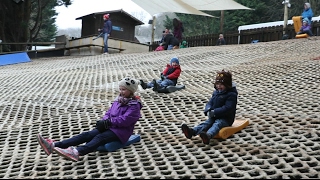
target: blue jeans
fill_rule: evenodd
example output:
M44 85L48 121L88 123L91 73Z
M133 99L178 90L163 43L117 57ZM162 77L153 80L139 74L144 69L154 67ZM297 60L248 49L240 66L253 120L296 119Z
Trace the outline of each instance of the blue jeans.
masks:
M296 34L304 34L305 33L309 35L309 36L313 36L313 34L311 30L304 30L306 31L301 31Z
M104 53L107 52L108 52L108 35L106 32L103 36L104 46Z
M80 144L85 143L87 144L85 144L76 148L78 151L80 156L81 155L85 155L91 152L94 152L99 146L104 145L109 142L116 141L120 141L116 134L114 133L110 130L100 133L97 129L93 129L93 130L81 133L82 134L77 135L65 140L59 142L55 142L55 147L63 148L67 148L71 146L76 146Z
M215 135L219 133L219 132L222 128L230 126L226 123L228 122L222 119L217 119L215 120L211 119L207 119L207 120L201 123L197 126L194 127L195 135L197 135L204 131L204 132L207 131L207 133L210 137L211 138L215 136Z
M162 80L160 79L156 81L158 83L160 87L161 88L169 86L174 86L174 82L173 81L169 79L166 79ZM150 82L147 84L147 88L151 88L155 85L151 82Z
M168 45L167 50L172 50L174 46L172 45Z

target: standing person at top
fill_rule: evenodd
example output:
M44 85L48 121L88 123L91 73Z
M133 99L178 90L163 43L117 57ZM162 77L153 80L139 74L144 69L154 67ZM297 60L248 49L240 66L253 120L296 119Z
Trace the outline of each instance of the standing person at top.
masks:
M225 45L226 44L223 34L220 34L216 44L217 46L221 45Z
M182 33L184 32L184 28L182 22L176 18L174 18L173 21L173 36L178 39L179 43L183 42L182 41Z
M301 16L302 16L302 20L306 18L308 19L308 23L311 27L312 24L312 20L311 22L313 16L313 12L311 8L310 3L304 3L304 9Z
M237 104L238 94L235 83L232 82L232 76L231 72L222 70L222 71L217 72L214 85L214 90L211 97L209 101L205 106L204 113L208 118L208 119L193 127L194 128L189 128L187 124L183 124L181 127L184 134L186 138L191 139L192 137L200 134L200 136L204 144L209 144L210 140L217 134L218 134L221 129L225 127L232 126L235 119L236 109Z
M109 17L110 16L109 14L105 14L104 16L103 14L104 24L102 29L98 29L99 32L102 33L103 33L104 49L104 54L108 54L108 39L111 33L112 29L112 23Z
M119 83L119 89L120 93L113 102L110 108L104 115L100 121L97 121L95 128L89 131L83 132L68 139L60 141L55 141L51 139L47 139L43 138L39 133L37 136L37 140L44 151L49 156L53 151L64 157L70 160L74 161L78 161L80 156L96 151L98 147L110 142L119 141L124 144L128 141L130 137L133 133L134 127L137 122L141 116L141 112L142 105L139 96L135 96L135 92L136 92L140 83L138 80L128 77L124 77ZM81 145L75 148L76 145Z

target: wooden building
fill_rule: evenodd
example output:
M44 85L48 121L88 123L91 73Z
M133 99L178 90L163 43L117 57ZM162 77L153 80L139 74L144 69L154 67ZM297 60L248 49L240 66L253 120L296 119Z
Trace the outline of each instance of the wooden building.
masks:
M135 26L144 24L143 22L132 16L123 10L121 8L120 10L106 11L102 12L98 12L90 14L76 18L76 20L82 20L81 37L96 36L99 34L98 29L103 27L103 15L106 14L110 14L110 19L112 23L112 32L110 36L112 38L124 40L129 41L135 41Z

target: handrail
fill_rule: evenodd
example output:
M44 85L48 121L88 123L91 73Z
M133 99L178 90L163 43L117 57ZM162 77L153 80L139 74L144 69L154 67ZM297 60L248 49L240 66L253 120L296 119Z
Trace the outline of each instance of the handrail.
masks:
M53 45L51 44L60 45L66 45L66 42L17 42L13 43L1 42L0 45Z

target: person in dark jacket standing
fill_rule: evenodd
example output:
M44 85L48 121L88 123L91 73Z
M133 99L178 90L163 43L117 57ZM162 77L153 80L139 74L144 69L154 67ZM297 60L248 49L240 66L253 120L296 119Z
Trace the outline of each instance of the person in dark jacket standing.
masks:
M176 18L174 18L173 21L173 36L178 39L179 43L183 42L182 41L182 33L184 32L184 28L182 22Z
M103 33L104 47L104 54L108 54L108 39L111 33L112 29L112 23L109 17L110 16L109 14L105 14L104 16L103 14L104 24L102 29L98 29L99 32L102 33Z
M157 91L168 86L176 86L178 79L181 73L181 68L179 63L179 59L177 57L173 57L170 61L170 64L167 64L166 67L160 75L161 79L155 80L154 78L152 82L146 83L142 80L140 80L140 83L143 89L152 88L153 88L153 91Z
M187 139L191 139L193 136L200 135L201 138L204 144L209 144L211 138L218 134L221 129L225 127L232 126L235 119L236 110L238 95L238 93L234 83L232 83L232 76L231 72L222 70L217 73L215 80L214 87L215 89L210 100L205 106L204 113L208 118L207 120L192 128L189 128L187 124L182 124L181 128Z
M109 109L99 121L97 121L95 128L89 131L83 132L68 139L60 141L55 141L52 139L47 139L43 138L39 133L37 136L37 140L44 151L49 156L53 151L66 158L73 161L78 161L80 156L96 151L98 147L110 142L119 141L123 144L125 144L133 133L134 127L137 122L141 116L141 112L142 104L139 96L135 96L134 94L137 90L140 83L140 81L129 77L124 77L119 83L119 89L120 93L116 98ZM84 143L86 144L76 147L78 148L72 147L78 145L82 144Z

